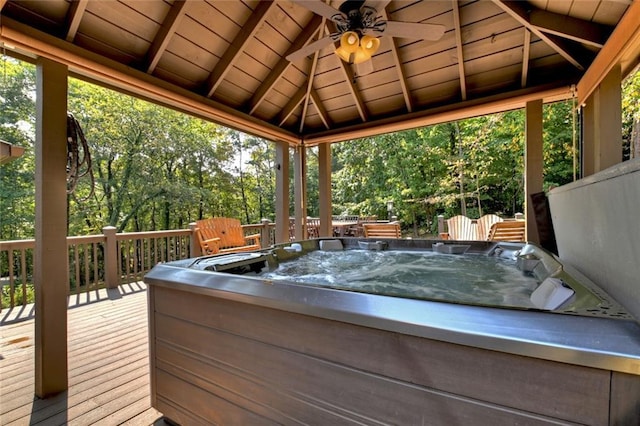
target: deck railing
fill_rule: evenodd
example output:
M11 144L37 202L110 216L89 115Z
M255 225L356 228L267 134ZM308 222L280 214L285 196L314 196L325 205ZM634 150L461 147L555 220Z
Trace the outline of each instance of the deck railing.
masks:
M77 294L105 287L114 288L120 285L142 280L144 274L158 263L183 259L202 255L195 235L195 224L190 224L189 229L125 233L116 233L116 228L108 226L102 229L103 234L84 236L67 236L69 281L69 294ZM0 301L0 310L33 303L34 287L33 279L35 239L0 241L0 288L2 297ZM263 247L268 247L275 242L275 225L266 219L258 224L243 225L245 234L260 233Z

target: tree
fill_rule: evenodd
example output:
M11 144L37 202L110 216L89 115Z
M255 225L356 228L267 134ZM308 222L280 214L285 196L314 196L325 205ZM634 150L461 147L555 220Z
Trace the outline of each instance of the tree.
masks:
M623 83L622 88L622 125L623 147L623 159L640 158L640 70L636 69Z
M0 166L0 239L17 239L33 237L35 232L34 226L35 218L35 190L34 183L35 161L34 155L35 125L35 67L3 56L0 60L0 66L2 74L2 91L0 95L0 139L17 146L24 147L24 155L18 159Z
M229 170L233 155L233 148L227 134L217 126L171 110L76 80L71 80L69 101L70 107L83 126L85 134L90 143L97 187L91 199L82 198L91 192L82 184L69 207L76 228L82 222L82 228L73 231L80 234L98 232L105 225L116 226L119 231L129 230L140 231L161 228L168 229L185 226L186 222L212 214L224 215L227 211L225 201L233 185L233 176L224 170Z

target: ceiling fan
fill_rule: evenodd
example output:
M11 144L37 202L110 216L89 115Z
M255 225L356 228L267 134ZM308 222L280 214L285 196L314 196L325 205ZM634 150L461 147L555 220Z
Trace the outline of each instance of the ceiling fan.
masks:
M437 40L443 36L445 29L443 25L394 21L385 19L378 11L382 11L391 0L346 0L336 9L322 0L291 0L295 3L304 7L313 12L334 22L338 31L313 42L302 48L288 55L286 59L292 62L310 55L319 50L339 40L341 44L336 48L335 52L344 62L356 64L359 76L374 71L370 59L380 46L380 36L388 36L414 39Z

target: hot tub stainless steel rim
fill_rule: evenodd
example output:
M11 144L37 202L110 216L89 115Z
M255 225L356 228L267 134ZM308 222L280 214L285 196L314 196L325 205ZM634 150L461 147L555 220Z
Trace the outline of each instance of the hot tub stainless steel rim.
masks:
M633 374L640 375L640 327L635 320L597 316L593 317L520 310L481 307L358 293L265 280L255 277L189 269L184 262L157 265L145 278L146 283L271 308L441 341L548 360ZM491 250L495 245L482 244L482 249ZM313 243L303 242L303 247ZM414 241L409 243L412 247L416 245Z

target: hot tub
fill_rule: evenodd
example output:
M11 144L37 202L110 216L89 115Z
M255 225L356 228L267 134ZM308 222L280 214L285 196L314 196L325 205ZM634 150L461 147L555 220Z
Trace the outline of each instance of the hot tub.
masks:
M152 405L176 423L266 424L422 424L540 424L570 422L585 424L639 424L640 410L640 328L637 321L602 290L550 254L533 245L468 242L454 247L427 240L400 240L322 239L278 246L264 251L186 260L158 265L144 278L149 287ZM422 259L473 264L472 269L485 268L474 262L487 261L511 277L522 276L525 287L500 293L498 299L447 300L442 291L426 290L429 272L416 272ZM298 269L296 262L311 264L357 254L363 267L346 281L338 274L325 280L287 274ZM379 276L373 266L386 262L385 253L410 259L405 271L392 274L415 276L421 290L408 294L406 281L390 284L390 277L374 285L364 275ZM473 293L473 283L460 293ZM455 286L455 282L442 282L441 286ZM493 278L488 281L509 281L513 279ZM457 281L478 280L467 276Z

